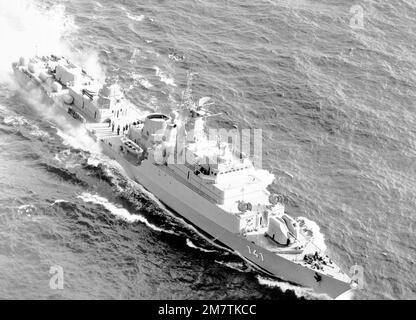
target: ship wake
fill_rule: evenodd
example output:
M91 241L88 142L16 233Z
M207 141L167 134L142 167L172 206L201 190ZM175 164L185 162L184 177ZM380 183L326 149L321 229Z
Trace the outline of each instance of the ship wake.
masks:
M312 289L298 286L286 282L268 278L258 275L257 278L259 284L269 287L275 288L279 288L283 292L292 292L299 298L304 298L310 300L333 300L328 295L315 293Z
M93 203L99 205L103 207L114 215L120 218L129 223L139 222L144 224L148 227L157 232L161 232L171 234L176 234L173 231L160 228L149 222L144 216L130 213L128 210L111 202L107 199L97 194L93 194L85 192L77 197L88 203Z

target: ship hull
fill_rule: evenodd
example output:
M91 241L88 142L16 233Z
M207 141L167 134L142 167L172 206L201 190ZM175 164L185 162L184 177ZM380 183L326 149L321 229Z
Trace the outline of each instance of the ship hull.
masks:
M267 275L312 289L317 293L322 293L335 298L350 290L350 285L346 282L321 273L317 276L317 272L299 264L291 261L254 244L238 233L234 233L223 227L223 219L229 214L197 193L187 186L181 183L167 172L167 167L156 165L148 160L142 161L141 165L136 166L127 161L119 151L114 149L104 140L97 138L98 142L106 155L115 160L120 164L129 178L137 182L154 195L168 207L215 240L229 248L250 262ZM45 101L54 104L65 114L67 119L73 124L80 126L85 126L67 113L68 106L64 105L58 98L54 98L44 92ZM13 67L17 81L24 89L38 88L39 84L29 78L17 68ZM94 133L86 129L95 138ZM320 278L319 282L315 278Z
M319 273L320 281L316 281L316 272L308 268L266 250L249 241L239 234L233 233L222 227L220 217L229 214L225 212L185 185L180 183L176 179L166 172L166 167L152 164L149 160L144 160L140 166L135 166L124 159L123 155L103 141L101 147L105 154L120 164L129 178L137 182L163 202L168 207L214 239L228 247L252 263L259 269L270 276L275 277L296 284L311 288L317 293L325 294L332 298L336 298L350 289L350 284L321 273Z

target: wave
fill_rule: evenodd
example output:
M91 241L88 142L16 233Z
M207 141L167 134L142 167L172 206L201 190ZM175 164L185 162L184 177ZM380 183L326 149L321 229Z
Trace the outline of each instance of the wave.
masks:
M133 73L131 75L132 79L133 77L134 84L132 84L130 89L131 89L136 86L134 85L137 83L138 83L143 87L147 89L149 89L153 87L153 84L143 76L139 74Z
M24 117L19 115L14 115L12 116L8 116L3 119L3 123L9 126L11 126L17 128L24 127L28 129L29 130L25 133L33 137L38 138L50 138L50 137L49 133L41 129L30 121ZM24 135L22 132L20 134Z
M24 141L26 141L30 142L32 140L26 136L21 130L16 131L18 132L14 132L15 136Z
M74 152L71 152L71 149L66 149L64 150L59 152L55 154L54 159L55 160L59 163L65 166L66 169L72 169L81 166L81 162L84 161L88 161L88 155L86 155L82 152L78 153Z
M101 149L99 145L89 136L85 129L81 128L82 127L76 128L72 127L67 130L62 130L57 127L57 135L62 139L64 144L71 147L93 153L100 153Z
M145 18L144 15L135 16L130 14L129 12L126 12L126 17L132 20L137 21L141 21Z
M171 86L176 87L176 85L174 79L172 78L166 73L159 68L160 67L155 66L153 67L156 73L157 74L155 75L159 77L161 82L165 83L167 85Z
M24 214L28 216L29 216L34 213L37 209L34 205L30 204L25 204L27 205L22 205L18 207L18 213L20 214Z
M160 232L171 234L177 234L170 230L163 229L156 226L152 224L142 215L132 214L127 210L112 203L107 199L96 194L91 194L85 192L77 197L88 203L92 203L100 205L110 212L114 215L130 223L139 222L144 224L148 227L155 231Z
M22 116L8 116L4 118L3 121L6 125L10 125L15 127L29 124L28 120Z
M325 252L327 248L326 244L325 243L325 236L322 232L321 234L320 228L317 223L304 217L300 217L296 218L299 220L303 220L305 224L306 227L312 231L313 235L313 243L317 248L323 252Z
M115 187L118 197L126 201L136 209L142 209L144 203L152 203L156 205L156 208L162 210L166 217L170 217L166 224L172 228L177 224L203 239L212 246L216 248L224 254L235 254L235 252L213 241L204 234L199 231L193 226L168 208L154 195L138 183L126 177L121 173L123 169L116 161L109 159L103 161L96 167L90 167L90 170L94 170L96 171L95 175L109 183L111 186ZM177 235L183 234L185 236L189 236L189 234L184 234L180 231L176 231ZM152 209L152 215L157 214L153 207Z
M93 165L88 164L85 168L89 170L95 177L107 182L111 186L116 189L116 194L119 199L127 202L127 204L136 210L147 210L153 217L158 216L163 218L166 228L155 227L153 223L148 226L159 229L155 231L162 231L177 235L188 237L192 234L198 236L205 241L219 250L200 249L212 252L220 252L224 255L233 254L233 251L213 241L179 216L166 207L158 198L148 191L141 185L126 177L122 174L123 170L119 163L113 160L104 157L99 160L92 159ZM189 246L195 245L188 239L186 244ZM180 230L183 229L188 230L187 234ZM151 222L147 220L142 222L146 224ZM158 209L163 210L158 214ZM178 230L178 224L181 229ZM167 228L173 229L168 230Z
M59 177L68 182L85 187L87 187L88 183L78 178L76 174L64 168L58 167L46 163L42 163L38 165L43 168L48 172L54 174Z
M243 263L239 262L226 262L222 261L214 260L215 263L225 266L231 269L235 270L239 272L245 273L250 271L250 269L248 268L243 268L245 267Z
M32 130L29 133L30 135L35 137L38 138L50 138L50 134L42 130L38 127L34 125Z
M17 133L16 132L16 131L10 128L9 129L0 127L0 132L8 135L11 134ZM25 139L26 141L26 138Z
M58 199L54 201L51 205L52 206L58 204L65 203L69 203L69 201L61 199Z
M184 61L184 56L183 56L173 53L174 54L170 54L168 55L169 59L170 59L176 62L180 62Z
M210 253L219 252L216 250L211 250L200 247L195 245L191 240L187 238L186 241L187 246L191 248L199 250L203 252Z
M67 150L69 150L70 153L70 150L68 149L63 151L62 151L58 153L56 153L54 159L58 162L63 163L64 161L65 160L61 159L62 154L63 155L67 156L68 154Z
M127 12L127 10L124 6L120 5L117 5L118 8L122 11Z
M104 160L101 156L100 154L91 154L87 159L87 164L90 166L98 167L100 165L104 162Z
M148 80L144 78L139 78L141 79L138 79L139 84L145 88L148 89L152 88L153 86Z
M315 293L311 288L305 288L290 284L291 283L276 280L272 280L258 275L257 278L259 284L270 287L279 288L282 292L291 291L299 298L304 298L316 300L332 300L328 295Z

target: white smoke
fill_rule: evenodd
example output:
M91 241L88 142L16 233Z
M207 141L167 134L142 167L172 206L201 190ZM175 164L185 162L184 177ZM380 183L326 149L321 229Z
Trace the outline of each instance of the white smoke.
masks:
M261 276L257 276L258 282L262 285L270 287L276 287L280 288L284 292L291 291L299 298L304 298L314 300L332 300L329 296L325 294L319 294L314 292L313 289L302 287L290 284L290 283L273 279L274 280Z
M43 95L39 89L36 88L29 91L22 91L22 97L41 115L44 120L48 120L54 123L57 127L57 134L63 139L65 143L71 145L72 147L84 150L94 154L98 154L102 151L99 145L88 133L84 127L80 126L76 126L69 122L64 113L58 106L45 103L43 99Z
M102 81L106 78L104 68L100 66L97 52L90 50L82 52L69 45L69 40L75 36L78 29L74 22L74 18L67 14L65 6L61 4L45 4L41 1L25 0L0 0L0 41L2 50L0 50L0 82L15 86L13 81L11 64L21 57L29 58L37 55L41 56L53 54L65 56L75 63L81 66L94 77ZM28 101L44 118L57 124L59 128L58 133L66 142L74 147L93 152L99 152L97 145L93 139L89 137L84 129L70 125L62 113L56 111L56 106L53 107L44 103L41 94L35 90L29 93L23 91L23 95Z
M74 24L72 20L65 15L65 7L62 5L56 5L51 7L47 10L42 9L35 2L26 0L0 0L0 41L2 48L0 51L0 81L10 81L11 63L18 60L20 56L29 57L37 54L42 55L53 53L62 54L68 51L62 41L62 35L70 31L74 31Z
M91 76L102 83L105 83L106 77L106 68L100 64L99 59L99 54L95 51L91 50L83 51L76 50L76 52L68 53L64 55L69 58L71 61L77 65L81 66Z
M102 81L105 79L105 69L100 65L97 53L93 49L81 52L77 48L70 45L71 41L65 40L73 39L79 29L74 22L73 17L67 14L65 6L61 4L48 5L44 4L40 1L26 0L0 0L0 41L2 50L0 50L0 82L11 82L11 66L12 62L18 61L21 56L28 58L38 55L40 56L53 54L65 56L75 63L81 65L94 77Z

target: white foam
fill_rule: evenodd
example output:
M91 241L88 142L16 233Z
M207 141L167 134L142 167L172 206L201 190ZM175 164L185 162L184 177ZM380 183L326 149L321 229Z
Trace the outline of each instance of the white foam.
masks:
M54 159L58 162L64 164L65 168L70 169L68 168L73 168L81 166L81 164L80 164L77 156L75 155L72 156L71 154L71 150L69 148L58 153L56 153Z
M159 67L155 66L153 67L156 73L156 77L157 75L160 79L160 81L166 84L171 86L176 87L176 85L173 78L169 77L169 75L161 70Z
M49 138L50 137L49 133L46 132L42 130L37 126L36 125L32 125L32 130L30 132L31 135L37 137L45 138Z
M137 81L140 85L147 89L149 89L153 87L153 84L148 80L146 78L139 74L134 73L131 75L135 82Z
M8 125L11 125L15 127L26 126L30 129L29 134L35 137L41 137L45 138L46 137L50 137L49 133L46 132L40 129L37 125L33 124L28 120L22 116L8 116L3 119L3 122Z
M16 126L25 125L29 123L27 119L26 119L22 116L8 116L3 119L3 122L8 125Z
M132 214L127 210L112 203L107 199L95 194L95 195L85 192L77 197L84 201L84 202L97 204L102 206L110 212L116 216L126 221L131 223L136 222L140 222L144 224L154 230L158 232L162 232L172 234L176 234L172 231L163 229L156 226L150 223L146 218L141 215Z
M61 199L58 199L54 201L51 205L52 206L56 204L63 203L69 203L69 201Z
M232 253L234 252L230 250L221 246L214 242L203 234L198 231L195 227L185 221L185 220L171 212L156 196L148 191L141 185L131 180L128 180L129 183L131 183L135 184L141 193L145 194L148 198L158 205L158 207L162 209L166 213L170 215L172 217L183 226L187 228L197 234L202 238L204 239L212 245L222 250L228 251L228 252ZM118 162L114 162L113 165L119 166ZM123 191L118 185L117 186L117 187L119 191Z
M36 207L34 205L28 204L26 205L22 205L18 207L18 213L21 214L25 214L29 216L36 211Z
M152 88L153 86L148 80L144 78L140 78L138 81L140 84L141 85L145 88L148 89Z
M99 146L89 134L84 127L74 125L64 116L63 111L60 111L56 105L47 105L42 102L43 96L39 89L34 89L29 92L25 91L22 91L22 95L25 99L42 117L45 121L52 121L54 125L50 127L56 128L58 136L59 136L64 140L64 144L93 153L100 153L101 149ZM25 121L17 117L18 123L23 121Z
M54 159L58 162L62 163L63 161L63 160L59 158L59 153L56 153Z
M277 287L283 291L284 292L289 291L293 291L297 297L302 298L300 297L312 299L328 300L332 300L328 295L324 294L318 294L314 292L311 288L305 288L290 284L291 283L276 280L272 280L259 275L257 276L258 282L262 285L264 285L270 287Z
M87 164L96 167L98 167L100 164L105 162L105 159L99 154L92 154L88 157L87 162Z
M128 18L135 21L142 21L144 19L144 15L135 16L130 14L131 13L127 12L126 13L127 18Z
M248 272L248 270L244 270L242 269L242 265L241 263L231 262L225 262L214 260L214 262L227 267L240 272Z
M123 176L131 186L133 185L138 188L140 192L144 194L151 200L158 205L158 207L173 218L183 226L190 230L204 239L213 246L223 251L234 254L235 252L216 243L206 236L198 231L195 227L188 223L183 219L172 212L154 195L148 191L141 185L132 180L127 178L125 174ZM124 170L117 161L109 159L106 161L102 161L100 162L105 163L109 166L116 169L121 172L124 172ZM122 193L125 189L121 187L115 182L117 190ZM114 177L110 170L106 170L108 175Z
M100 153L101 150L98 144L90 137L88 135L85 131L81 130L76 130L74 127L74 130L66 131L60 130L62 129L57 129L57 134L63 141L63 143L77 149L79 149L93 153Z
M323 252L325 252L327 248L326 244L325 243L325 238L324 234L320 232L320 228L317 223L304 217L300 217L296 218L299 220L303 220L305 224L306 227L312 231L313 235L313 243L317 248Z
M178 56L174 54L170 54L168 55L169 59L170 59L177 62L180 62L184 60L184 58L180 56Z
M200 247L195 245L190 239L186 239L186 243L188 247L199 250L203 252L209 253L216 252L218 251L215 250L210 250L203 248Z

